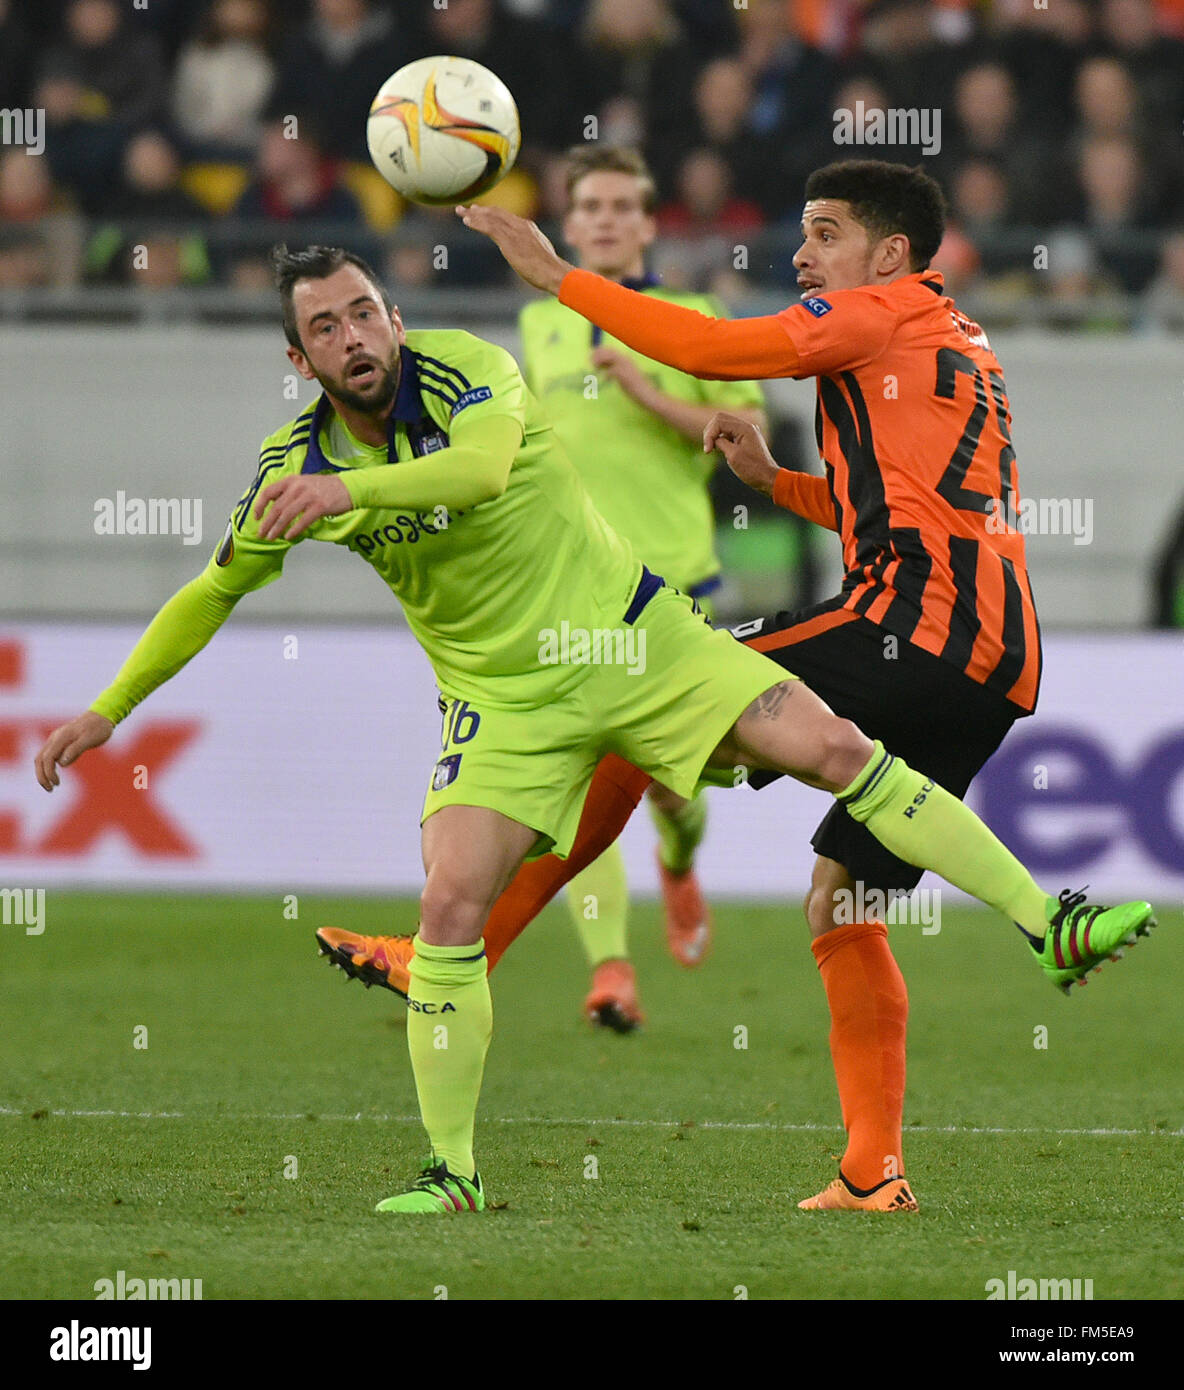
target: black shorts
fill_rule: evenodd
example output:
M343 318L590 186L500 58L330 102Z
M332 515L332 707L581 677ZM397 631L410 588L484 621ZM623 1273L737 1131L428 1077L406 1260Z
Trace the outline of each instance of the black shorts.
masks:
M974 778L1024 710L928 652L894 636L867 619L849 615L832 600L814 608L767 618L732 629L733 634L800 678L840 716L854 721L868 737L880 739L887 749L961 799ZM842 864L854 880L884 891L913 889L925 871L894 856L837 802L818 826L811 841L816 853ZM754 771L749 784L759 789L783 774Z

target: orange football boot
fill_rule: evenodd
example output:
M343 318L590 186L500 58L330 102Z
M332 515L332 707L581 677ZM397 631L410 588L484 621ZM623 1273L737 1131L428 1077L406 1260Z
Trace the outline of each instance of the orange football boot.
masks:
M606 1027L623 1034L633 1031L643 1024L644 1018L638 1003L634 968L627 960L611 959L595 967L591 989L584 1003L585 1015L594 1026Z
M344 971L347 977L361 979L368 989L372 984L379 984L391 990L406 1000L410 985L409 965L414 955L411 935L367 936L342 929L327 927L317 929L316 936L321 955L329 957L331 963Z
M712 934L711 916L705 901L696 875L693 869L677 874L666 868L659 859L658 864L661 881L667 942L670 952L678 963L687 969L698 966L709 952Z
M853 1189L840 1175L815 1196L799 1202L798 1207L804 1210L837 1210L886 1212L891 1211L915 1212L920 1209L904 1177L888 1179L866 1192Z

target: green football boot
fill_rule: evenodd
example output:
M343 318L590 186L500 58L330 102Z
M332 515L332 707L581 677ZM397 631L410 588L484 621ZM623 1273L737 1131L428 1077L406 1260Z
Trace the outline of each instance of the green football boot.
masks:
M484 1192L479 1173L470 1180L450 1173L445 1163L441 1162L424 1168L408 1191L381 1201L376 1207L376 1212L419 1213L449 1213L470 1211L475 1212L485 1210Z
M1074 893L1066 888L1057 899L1048 898L1049 929L1043 941L1029 940L1046 977L1066 994L1074 983L1085 985L1089 972L1098 970L1108 960L1120 960L1126 947L1134 947L1139 937L1146 936L1156 923L1151 904L1135 900L1111 908L1087 904L1084 890Z

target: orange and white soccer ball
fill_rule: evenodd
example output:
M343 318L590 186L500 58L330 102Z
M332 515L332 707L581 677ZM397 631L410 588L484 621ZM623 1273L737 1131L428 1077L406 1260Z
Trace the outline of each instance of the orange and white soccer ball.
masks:
M492 188L513 166L520 146L520 127L516 104L508 88L493 72L476 62L462 57L442 56L419 59L406 65L386 80L371 105L367 130L369 152L377 170L401 195L420 204L441 205L465 202Z

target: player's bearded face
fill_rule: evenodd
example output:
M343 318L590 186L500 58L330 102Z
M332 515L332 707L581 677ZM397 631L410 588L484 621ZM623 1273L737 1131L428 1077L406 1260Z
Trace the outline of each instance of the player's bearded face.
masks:
M401 365L400 348L404 335L397 309L387 309L377 288L355 267L348 264L325 278L298 281L293 292L293 306L300 332L302 350L291 350L289 355L304 375L314 377L334 400L361 414L382 415L388 411L397 393Z
M328 393L351 408L366 413L384 413L394 400L398 386L400 363L397 343L385 357L364 348L349 356L342 372L333 374L317 369L316 363L311 363L317 379Z

